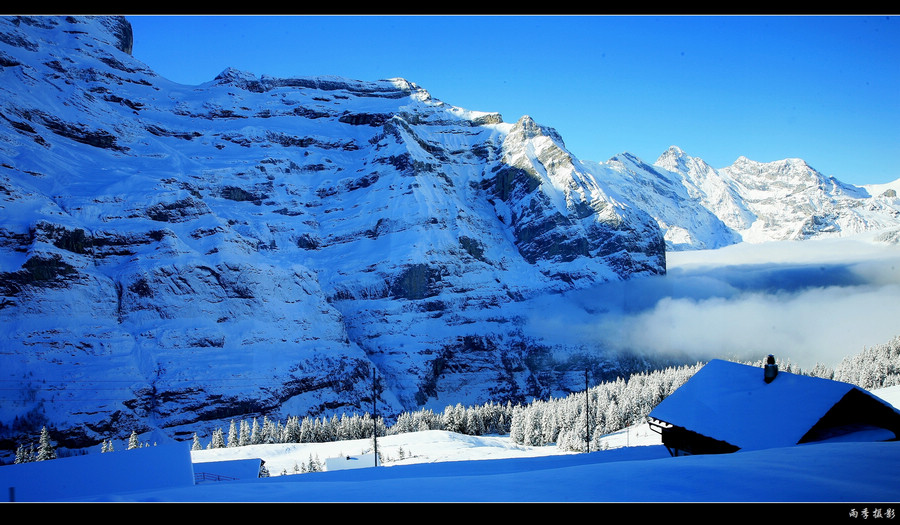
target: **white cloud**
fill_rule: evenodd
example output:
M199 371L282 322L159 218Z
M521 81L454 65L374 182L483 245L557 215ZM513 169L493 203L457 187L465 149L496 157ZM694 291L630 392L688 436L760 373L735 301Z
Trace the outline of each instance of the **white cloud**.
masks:
M615 348L672 353L681 352L701 358L718 357L734 357L751 360L760 359L771 353L808 368L818 362L833 366L844 356L861 351L863 347L886 342L895 335L900 335L900 285L815 288L795 293L744 293L731 297L716 297L702 300L663 298L651 309L637 314L601 319L598 326L601 332L616 330L619 336L610 342Z
M530 321L529 328L545 336L565 339L567 343L601 344L611 350L686 355L697 360L718 357L757 360L771 353L808 369L818 362L834 367L845 356L860 352L865 347L884 343L900 333L900 247L848 240L741 245L721 250L672 254L668 276L613 283L548 301Z

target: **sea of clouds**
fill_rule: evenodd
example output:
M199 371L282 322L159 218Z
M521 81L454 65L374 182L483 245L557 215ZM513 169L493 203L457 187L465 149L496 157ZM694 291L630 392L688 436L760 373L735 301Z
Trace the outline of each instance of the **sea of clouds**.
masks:
M528 325L530 333L569 344L599 345L609 351L625 351L699 359L722 358L758 361L770 353L808 370L818 362L832 368L844 357L885 342L900 334L900 245L875 242L871 236L863 238L824 239L798 242L744 243L717 250L673 252L668 255L668 275L605 284L586 290L537 300Z

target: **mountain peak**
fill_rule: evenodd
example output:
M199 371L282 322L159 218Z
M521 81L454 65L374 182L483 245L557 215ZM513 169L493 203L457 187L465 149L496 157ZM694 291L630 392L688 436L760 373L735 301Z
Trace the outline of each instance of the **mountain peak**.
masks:
M546 136L558 143L561 147L565 148L564 142L560 134L554 128L542 125L538 123L529 115L524 115L513 125L513 130L521 130L525 139L529 139L540 136Z
M685 168L688 161L693 159L689 156L679 147L672 145L656 159L655 165L672 171L677 171L681 168Z
M675 145L671 145L662 155L668 155L677 157L681 157L686 155L683 149Z

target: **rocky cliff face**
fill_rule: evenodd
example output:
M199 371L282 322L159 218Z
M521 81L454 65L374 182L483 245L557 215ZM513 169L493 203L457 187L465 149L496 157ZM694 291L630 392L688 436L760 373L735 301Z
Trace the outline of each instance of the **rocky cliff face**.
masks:
M555 343L530 337L519 320L532 297L602 282L665 273L665 245L656 221L574 160L557 134L525 117L510 125L496 114L468 111L433 99L425 90L401 78L369 82L327 77L277 79L228 70L202 86L183 86L161 78L131 56L131 26L121 17L8 17L0 20L0 303L3 336L2 379L17 390L0 411L7 439L36 422L50 422L74 449L137 430L163 429L179 438L242 415L314 415L343 410L368 410L373 369L387 386L379 401L385 413L423 406L524 398L565 390L547 350ZM594 354L596 365L614 373L618 365Z

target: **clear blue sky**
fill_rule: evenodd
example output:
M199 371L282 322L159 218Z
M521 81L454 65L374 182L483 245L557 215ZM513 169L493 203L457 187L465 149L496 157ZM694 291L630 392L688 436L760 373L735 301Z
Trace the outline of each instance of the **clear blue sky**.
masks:
M581 159L603 161L626 150L650 163L673 144L717 167L725 167L742 155L761 162L800 157L822 173L856 184L889 182L900 177L900 19L883 16L225 16L197 16L127 16L134 28L134 55L166 78L189 85L211 80L227 67L278 77L336 75L362 80L402 77L428 90L433 97L466 109L499 112L509 123L526 114L560 132L571 152Z

